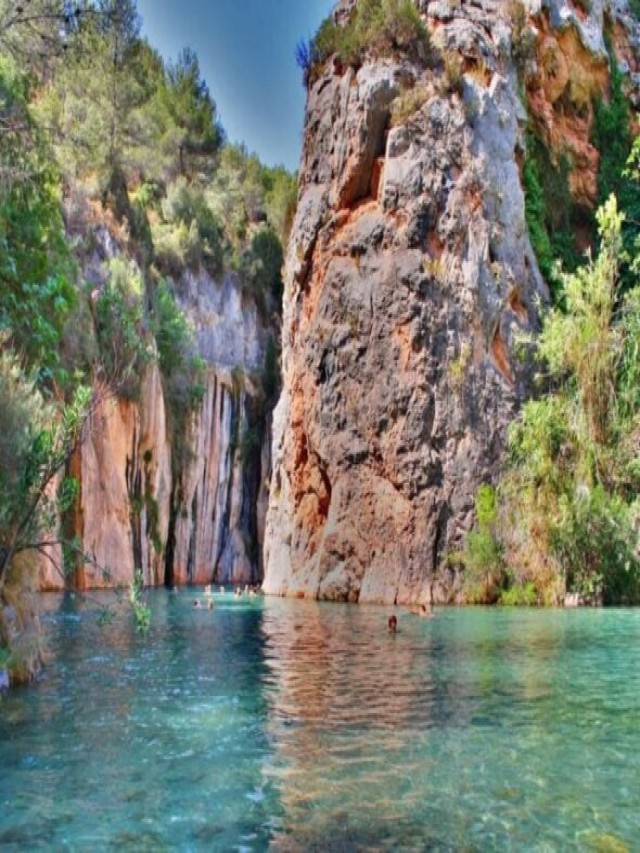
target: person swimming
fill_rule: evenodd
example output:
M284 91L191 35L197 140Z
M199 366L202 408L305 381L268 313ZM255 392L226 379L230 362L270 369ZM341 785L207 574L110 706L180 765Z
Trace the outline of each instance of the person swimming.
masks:
M397 618L395 614L392 614L388 620L388 628L390 632L395 633L397 630Z
M424 603L419 607L411 608L410 613L413 615L417 615L423 618L428 618L432 615L430 611Z
M199 599L196 599L194 602L193 606L197 609L201 608L201 603Z

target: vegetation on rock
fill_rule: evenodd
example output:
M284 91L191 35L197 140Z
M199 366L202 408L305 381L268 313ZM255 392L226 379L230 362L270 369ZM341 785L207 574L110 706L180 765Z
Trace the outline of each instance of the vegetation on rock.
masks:
M167 62L142 38L135 0L32 1L27 8L0 0L0 386L2 430L0 472L0 649L16 675L32 674L39 659L37 649L23 667L15 653L28 620L15 609L13 600L27 602L34 579L28 556L54 544L75 555L69 564L85 559L79 544L64 537L64 515L77 498L77 483L64 473L92 403L92 391L136 400L146 368L157 363L161 373L173 436L181 442L189 416L203 399L205 364L198 355L194 331L180 302L186 276L233 274L267 319L280 313L283 247L295 210L297 179L282 168L267 168L243 147L228 145L194 51L184 49L175 62ZM270 401L277 381L267 366Z
M338 24L331 15L322 23L314 38L309 43L303 42L298 45L296 59L308 83L315 69L333 55L346 65L359 66L367 53L376 57L388 55L403 54L417 61L426 62L431 54L431 44L428 31L415 4L410 0L361 0L355 6L346 24Z
M638 464L640 417L640 347L640 286L621 292L620 269L624 254L622 235L623 218L613 197L597 213L601 245L599 254L572 274L562 274L565 309L550 309L537 346L549 394L526 404L509 437L511 458L499 488L501 522L496 529L495 551L482 561L489 549L479 547L487 537L486 518L478 513L478 526L467 542L468 563L479 562L487 579L481 600L492 601L503 595L514 604L522 593L540 603L558 603L567 592L591 603L630 604L640 601L640 560L637 527L640 516L640 471ZM502 575L497 554L503 553L512 574Z

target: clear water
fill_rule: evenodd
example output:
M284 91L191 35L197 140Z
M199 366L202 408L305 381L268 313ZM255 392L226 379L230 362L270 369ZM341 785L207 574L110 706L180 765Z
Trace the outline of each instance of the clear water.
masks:
M397 636L386 632L387 609L217 596L213 611L193 609L194 593L171 594L160 591L152 595L153 623L148 637L136 635L129 613L120 612L111 624L101 625L94 606L48 598L45 622L52 657L43 680L31 688L16 691L0 705L0 849L265 850L640 850L640 610L549 612L493 610L446 610L426 620L400 612Z

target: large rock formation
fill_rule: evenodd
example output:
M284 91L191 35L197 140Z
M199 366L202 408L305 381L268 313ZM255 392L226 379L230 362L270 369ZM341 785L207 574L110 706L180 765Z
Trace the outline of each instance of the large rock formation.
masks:
M69 583L80 589L128 585L139 568L147 585L257 582L262 577L261 550L270 464L270 431L264 416L264 401L255 378L262 373L270 330L253 301L243 296L239 281L231 275L217 282L204 272L197 277L185 271L179 289L181 306L195 326L198 353L207 365L202 402L187 421L185 430L178 434L170 424L162 378L156 364L141 379L139 398L134 401L107 395L92 414L83 439L70 463L70 474L76 478L80 491L76 507L66 521L68 538L77 537L88 557L67 580L61 570L62 552L58 549L40 562L40 589L57 590ZM105 260L121 252L105 231L95 234L99 250L84 272L99 284ZM246 447L242 439L250 429L263 448Z
M309 86L298 208L286 261L283 354L284 390L274 416L274 463L267 523L265 590L269 593L358 601L449 601L455 596L457 579L446 556L459 549L473 520L474 497L479 484L495 479L504 449L507 428L530 389L531 364L517 337L537 330L539 305L549 298L528 237L521 177L527 115L520 98L514 39L529 39L533 49L522 59L531 108L546 125L550 147L564 145L573 156L570 186L577 202L594 202L597 153L589 143L590 97L606 91L609 73L603 36L603 3L535 2L528 2L523 31L515 33L517 4L486 0L457 3L418 1L439 58L424 67L401 57L367 57L357 69L330 60ZM625 2L609 3L608 14L634 57L638 34ZM354 1L339 3L335 19L345 21Z

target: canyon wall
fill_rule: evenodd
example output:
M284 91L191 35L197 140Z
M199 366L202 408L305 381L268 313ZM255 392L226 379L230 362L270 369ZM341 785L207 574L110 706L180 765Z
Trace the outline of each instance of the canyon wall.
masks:
M591 209L596 202L598 153L590 141L593 96L607 96L610 75L603 28L612 30L620 64L629 84L636 84L638 28L626 2L551 2L507 3L500 0L464 0L460 2L415 2L433 42L433 56L425 63L369 53L354 67L332 57L310 73L297 213L286 259L283 343L283 392L274 415L274 455L265 549L265 590L272 594L366 602L443 602L455 600L459 580L448 557L460 549L473 520L475 494L480 483L494 481L504 453L507 429L533 387L531 348L522 336L536 337L540 308L550 299L528 236L522 178L528 121L536 121L552 158L567 155L569 189L576 203ZM344 24L355 4L350 0L338 4L334 19Z
M142 377L138 399L130 400L107 393L90 416L82 441L70 462L69 471L80 487L75 509L65 521L65 537L78 539L87 555L65 579L60 549L40 561L40 587L44 590L59 590L70 584L79 589L129 585L139 568L147 585L258 582L262 576L260 537L263 531L270 464L269 418L259 380L271 331L252 300L245 297L238 279L230 275L217 282L208 275L185 272L177 288L181 307L194 326L197 353L206 363L202 401L188 418L183 430L172 425L160 370L155 362ZM105 231L97 235L98 253L85 272L99 285L105 260L119 253ZM252 444L248 449L243 438L252 429Z

